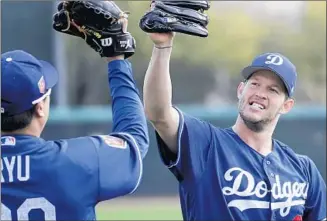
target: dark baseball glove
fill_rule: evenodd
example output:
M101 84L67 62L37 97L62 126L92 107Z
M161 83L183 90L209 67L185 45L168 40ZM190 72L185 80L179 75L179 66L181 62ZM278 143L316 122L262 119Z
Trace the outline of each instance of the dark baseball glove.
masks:
M112 1L63 1L58 4L58 12L53 15L53 27L56 31L79 37L85 40L88 45L101 55L101 57L110 57L119 55L123 55L127 58L133 55L135 51L135 40L127 30L127 22L128 14L124 12Z
M209 22L209 17L203 12L209 9L210 5L208 1L191 1L163 0L161 1L152 1L151 5L151 9L142 16L139 23L140 28L144 31L148 33L159 33L176 32L202 37L207 37L208 33L207 26Z

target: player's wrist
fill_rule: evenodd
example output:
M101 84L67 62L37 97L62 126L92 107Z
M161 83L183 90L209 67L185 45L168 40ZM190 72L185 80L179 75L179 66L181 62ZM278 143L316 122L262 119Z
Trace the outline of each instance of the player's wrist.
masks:
M107 57L106 58L107 62L110 62L116 60L124 60L124 58L125 60L124 55L117 55L119 56Z
M171 45L165 45L161 46L154 44L154 48L161 49L168 49L174 47Z
M173 46L173 41L172 39L167 41L161 42L154 42L154 47L160 49L168 48L172 48Z
M154 43L154 48L159 50L168 49L172 49L173 45L173 42L171 41L167 42L161 43Z

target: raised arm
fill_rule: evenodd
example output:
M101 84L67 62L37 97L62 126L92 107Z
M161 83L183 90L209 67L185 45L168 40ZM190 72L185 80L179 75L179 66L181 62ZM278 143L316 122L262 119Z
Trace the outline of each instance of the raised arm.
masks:
M108 76L110 95L112 99L113 129L106 134L95 135L64 140L62 146L66 147L64 150L65 154L77 169L76 173L83 174L84 179L91 181L83 187L92 193L88 195L97 202L110 199L132 193L136 190L141 181L143 172L143 159L146 155L149 145L149 140L145 115L138 90L136 87L132 71L132 64L121 55L107 58L108 64Z
M152 33L148 35L154 44L152 55L145 77L144 84L144 106L146 115L148 119L153 125L163 141L164 141L171 151L175 153L177 152L177 137L179 121L179 114L172 106L172 87L169 69L170 67L170 60L173 43L173 33L165 33L161 34L157 33Z
M78 171L86 176L85 180L97 180L97 185L85 186L86 189L96 189L89 196L95 197L95 201L97 202L128 194L134 192L140 183L142 177L143 165L143 159L147 153L149 145L149 141L146 118L140 96L133 77L132 65L127 59L135 53L136 46L134 37L127 31L128 17L113 1L64 1L59 3L58 7L58 11L53 17L53 28L58 31L63 33L82 38L85 42L103 58L108 61L108 79L110 94L112 101L113 129L106 134L97 135L63 141L65 148L66 146L65 154L76 167L82 169Z
M113 129L111 134L117 136L130 136L136 143L143 159L148 151L149 143L148 130L142 102L139 96L139 92L136 86L133 75L132 67L131 63L122 56L116 56L114 57L107 58L108 63L109 81L109 86L112 99Z

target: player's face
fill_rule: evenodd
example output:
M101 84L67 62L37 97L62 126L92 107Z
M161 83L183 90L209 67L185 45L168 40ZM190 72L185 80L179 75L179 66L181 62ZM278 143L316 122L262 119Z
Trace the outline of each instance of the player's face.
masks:
M294 103L294 100L288 98L286 94L286 89L283 83L279 77L272 72L268 71L258 71L249 78L247 82L243 82L239 85L238 89L239 107L239 113L245 124L251 129L258 132L263 130L265 126L274 120L281 114L287 113L292 107Z

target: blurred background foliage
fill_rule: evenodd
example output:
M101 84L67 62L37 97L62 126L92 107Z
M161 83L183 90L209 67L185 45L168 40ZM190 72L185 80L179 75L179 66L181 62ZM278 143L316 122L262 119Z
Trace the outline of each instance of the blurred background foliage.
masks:
M236 97L236 87L241 79L240 74L241 69L249 64L255 56L265 52L280 52L290 58L297 68L299 76L296 89L295 97L298 104L311 105L325 105L326 93L326 1L211 1L211 8L207 12L210 18L208 27L209 33L208 38L202 38L180 34L176 34L171 64L171 71L174 94L173 99L174 104L198 104L204 106L214 106L235 105ZM71 106L88 105L104 105L109 104L106 63L100 56L85 44L82 39L62 34L54 31L51 26L54 9L57 3L48 1L1 1L3 6L1 11L2 23L2 50L21 48L27 50L43 59L53 61L61 74L61 78L54 97L54 104ZM130 59L133 65L134 75L141 93L145 73L152 53L152 43L145 33L139 28L139 21L142 15L149 9L150 1L115 1L123 10L130 12L129 21L129 30L136 39L137 47L135 55ZM30 23L37 24L31 27Z
M201 38L179 34L175 37L171 71L174 89L174 101L180 103L200 103L207 105L227 104L235 101L235 90L238 83L241 79L239 75L241 69L250 63L252 59L260 53L269 52L279 52L287 55L297 67L299 78L296 94L297 103L311 103L324 104L326 99L326 1L308 1L299 6L296 19L292 19L295 15L292 11L285 15L266 13L264 7L254 10L250 2L235 4L217 1L211 3L211 8L207 13L211 19L208 26L209 34L208 38ZM94 52L87 47L82 40L62 35L66 44L69 63L70 103L74 105L93 103L106 104L108 98L105 91L106 87L106 67L103 60ZM137 49L135 55L130 59L134 66L135 76L141 91L145 72L152 52L152 44L145 33L138 27L139 20L149 7L149 1L118 1L117 4L125 11L130 11L128 28L135 38L137 43Z

